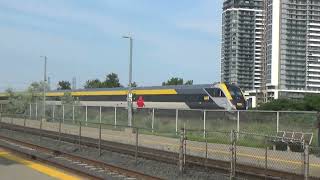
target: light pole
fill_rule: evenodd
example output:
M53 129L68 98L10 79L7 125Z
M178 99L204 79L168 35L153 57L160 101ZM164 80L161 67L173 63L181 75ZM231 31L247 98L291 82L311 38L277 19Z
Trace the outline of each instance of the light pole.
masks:
M132 127L132 56L133 42L133 38L130 36L124 36L122 37L130 40L130 47L129 64L129 76L128 93L127 97L128 109L128 126Z
M39 56L43 58L44 58L44 75L43 90L43 120L47 119L46 118L45 116L46 114L46 88L47 74L46 76L47 72L46 73L47 69L47 56Z

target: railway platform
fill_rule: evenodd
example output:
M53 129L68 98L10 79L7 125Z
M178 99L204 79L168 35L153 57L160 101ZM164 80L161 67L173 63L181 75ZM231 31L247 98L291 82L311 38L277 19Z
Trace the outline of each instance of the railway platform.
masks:
M1 179L7 179L16 180L20 179L31 180L37 179L46 180L54 180L58 179L63 180L76 180L85 179L80 177L79 177L63 170L58 169L39 162L23 158L12 153L4 149L0 148L0 169Z

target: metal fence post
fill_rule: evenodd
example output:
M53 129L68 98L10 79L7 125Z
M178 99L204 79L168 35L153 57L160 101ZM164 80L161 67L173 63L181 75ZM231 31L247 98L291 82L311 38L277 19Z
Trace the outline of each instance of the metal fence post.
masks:
M79 150L81 150L81 128L82 124L81 126L81 121L79 121Z
M2 121L2 110L0 113L0 128L2 128L2 123L1 125Z
M99 121L101 125L102 119L102 107L100 105L99 112Z
M205 132L205 161L204 165L206 169L207 167L208 153L208 144L207 135L208 137L206 130Z
M309 144L305 143L304 144L304 180L308 180L309 174Z
M235 141L236 143L236 135L235 130L231 130L231 149L230 147L231 155L231 160L230 164L231 162L230 173L230 179L232 180L235 178L236 166L235 168L236 164L236 149L235 145L236 147Z
M101 125L101 121L99 124L99 156L101 156L101 127L102 129ZM100 107L101 109L101 106Z
M267 179L268 175L268 138L269 137L265 136L265 179Z
M53 105L52 110L52 121L54 121L55 117L55 105Z
M114 120L114 124L116 128L117 124L117 107L115 107L114 110L114 118L115 116Z
M181 129L180 132L180 138L179 153L179 163L178 161L179 168L179 172L182 173L183 173L184 168L183 165L184 149L183 145L184 147L184 129Z
M155 114L155 110L153 107L152 112L152 133L154 133L154 126Z
M206 110L204 110L203 115L203 128L204 132L203 136L206 140Z
M240 132L240 112L238 109L237 114L237 132Z
M187 145L186 138L187 140L186 136L186 132L185 123L184 124L184 129L183 136L184 134L183 139L184 140L183 143L184 141L183 148L184 146L183 160L184 168L186 164L186 155L187 151L186 153L187 149Z
M31 102L29 106L30 108L30 113L29 111L30 115L30 119L32 119L32 105Z
M26 133L26 123L27 115L25 115L24 118L23 128L23 132Z
M178 118L179 114L178 116L179 112L179 111L180 110L176 109L176 117L175 121L176 131L176 136L178 133Z
M140 129L136 128L136 144L135 157L136 164L138 160L137 157L138 159L138 145L139 137L138 139L139 135L139 130Z
M26 127L26 122L27 116L25 114L24 119L24 121L23 126Z
M85 108L86 106L85 111L85 117L86 125L87 127L88 117L88 106L86 104Z
M38 106L36 102L35 107L36 105L35 110L35 117L37 121L38 119Z
M72 105L72 118L74 124L75 118L75 107L76 106Z
M66 106L62 105L62 114L63 124L65 120L65 107Z
M59 118L59 145L61 141L61 118Z
M40 138L40 142L42 139L42 121L43 121L41 117L40 122L39 132Z
M277 111L277 119L275 120L277 120L276 124L277 122L276 126L277 130L276 128L278 134L279 130L279 111Z

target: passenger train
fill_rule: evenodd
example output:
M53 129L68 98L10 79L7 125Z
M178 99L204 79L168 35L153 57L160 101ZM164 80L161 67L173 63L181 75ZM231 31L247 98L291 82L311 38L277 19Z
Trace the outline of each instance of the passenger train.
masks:
M138 97L142 97L146 108L184 109L214 109L237 110L246 110L246 101L242 92L236 85L224 83L214 83L216 84L200 85L190 85L168 86L140 87L133 88L132 91L133 106L136 107L136 102ZM61 104L61 97L67 92L68 92L79 101L81 105L94 106L108 106L127 107L127 100L128 88L101 88L97 89L70 90L62 91L52 91L46 93L47 99L47 104ZM5 100L5 96L0 96L0 100Z

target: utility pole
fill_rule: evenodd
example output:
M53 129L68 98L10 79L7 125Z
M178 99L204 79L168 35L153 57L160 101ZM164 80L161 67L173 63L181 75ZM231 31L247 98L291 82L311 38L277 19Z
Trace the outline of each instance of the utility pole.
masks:
M46 112L46 89L47 75L46 76L47 72L47 56L40 56L44 58L44 75L43 90L43 120L46 120L46 116L45 118Z
M129 76L128 93L127 97L128 109L128 126L132 127L132 58L133 54L132 56L133 51L132 53L133 47L133 38L130 36L124 36L122 37L130 40L130 47L129 64Z

